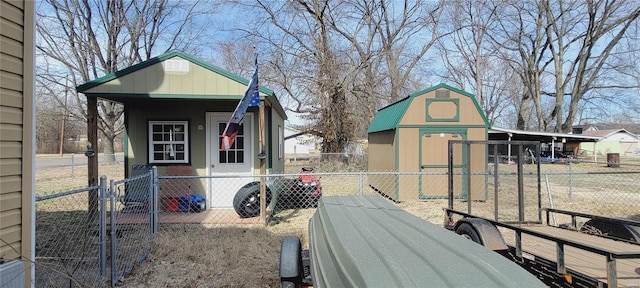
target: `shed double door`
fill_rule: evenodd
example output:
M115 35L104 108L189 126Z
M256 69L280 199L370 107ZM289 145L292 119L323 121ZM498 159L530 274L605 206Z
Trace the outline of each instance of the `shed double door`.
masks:
M423 199L444 198L448 197L448 146L449 140L461 140L460 133L454 133L434 130L434 131L422 131L420 138L420 171L426 173L421 175L420 182L421 185L419 197ZM462 166L461 158L459 154L454 160L454 168ZM454 191L460 191L462 186L462 182L454 180Z

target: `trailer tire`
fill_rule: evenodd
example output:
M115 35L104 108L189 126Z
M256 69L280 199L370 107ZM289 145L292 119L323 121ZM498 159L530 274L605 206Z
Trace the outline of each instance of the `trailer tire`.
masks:
M260 182L255 181L245 185L239 189L234 197L233 201L233 205L234 209L238 215L242 218L250 218L260 216ZM271 191L266 187L266 200L267 206L271 199Z
M281 281L281 288L297 288L301 286L304 275L304 270L302 256L301 240L295 236L286 236L283 240L281 246L279 269L279 273Z
M489 249L497 252L500 251L506 251L508 248L500 232L495 225L485 219L479 218L464 218L456 223L454 230L457 233Z
M467 223L462 223L457 227L455 232L460 235L481 245L483 245L479 235L471 225Z

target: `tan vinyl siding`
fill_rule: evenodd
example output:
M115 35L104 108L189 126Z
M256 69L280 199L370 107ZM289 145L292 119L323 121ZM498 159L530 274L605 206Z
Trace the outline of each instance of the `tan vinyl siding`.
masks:
M23 227L23 223L31 223L29 201L24 195L31 195L32 181L31 171L32 167L32 121L33 113L32 109L33 57L33 2L0 0L0 239L0 254L5 262L20 258L20 254L29 257L31 232L30 227ZM24 13L27 8L29 13Z
M22 100L23 102L22 94L17 91L0 88L0 95L2 95L2 97L0 97L0 106L9 107L22 107L23 105Z
M4 123L17 124L22 124L22 109L20 108L8 107L4 106L0 106L0 122Z
M21 201L21 196L20 191L10 192L4 191L4 188L1 195L0 193L0 211L6 211L14 208L19 206Z

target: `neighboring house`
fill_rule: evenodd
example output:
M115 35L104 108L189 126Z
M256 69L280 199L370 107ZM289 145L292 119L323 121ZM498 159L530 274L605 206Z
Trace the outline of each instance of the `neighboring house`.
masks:
M598 155L604 155L608 153L620 153L620 155L633 155L638 154L639 145L640 138L636 135L624 129L617 129L599 130L592 126L590 129L582 131L582 135L601 137L601 139L594 143L582 143L580 146L580 150L588 155L593 155L594 153Z
M311 154L318 154L321 143L322 140L319 137L311 135L307 133L303 133L299 131L289 127L285 127L284 133L285 145L284 151L286 158L294 160L298 157L307 157Z
M32 287L34 274L35 244L34 194L35 114L33 91L34 81L34 1L12 1L0 0L0 173L0 287Z
M78 86L77 90L88 98L101 98L122 103L125 108L125 166L129 175L132 165L143 164L157 165L160 175L166 175L170 166L190 166L185 171L191 171L198 176L245 176L241 178L202 178L197 187L191 187L182 193L202 194L207 200L207 208L233 208L233 198L240 187L255 180L261 169L258 155L261 151L259 139L260 125L264 125L266 137L264 143L266 155L266 173L279 173L284 171L284 145L283 132L286 115L274 92L266 87L260 86L261 103L264 107L264 121L260 121L259 107L250 107L244 117L243 124L230 150L220 151L221 136L230 117L246 90L249 80L219 68L178 50L174 50L145 61Z

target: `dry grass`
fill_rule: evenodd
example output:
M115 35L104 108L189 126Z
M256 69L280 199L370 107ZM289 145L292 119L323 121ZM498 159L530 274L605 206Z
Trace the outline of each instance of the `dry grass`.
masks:
M186 225L181 229L163 229L157 240L151 256L138 267L123 282L123 287L279 287L278 269L279 249L283 236L271 232L264 228L232 227L220 227L208 228L197 225L193 227Z

